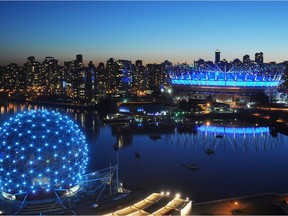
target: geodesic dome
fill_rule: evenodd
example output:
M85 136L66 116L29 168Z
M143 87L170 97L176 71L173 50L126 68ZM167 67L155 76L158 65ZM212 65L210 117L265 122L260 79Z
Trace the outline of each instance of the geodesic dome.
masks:
M3 193L15 194L29 192L35 193L39 190L68 189L77 185L81 182L81 177L85 172L88 160L88 148L83 134L76 124L69 118L53 111L41 110L21 113L7 121L0 130L0 186Z

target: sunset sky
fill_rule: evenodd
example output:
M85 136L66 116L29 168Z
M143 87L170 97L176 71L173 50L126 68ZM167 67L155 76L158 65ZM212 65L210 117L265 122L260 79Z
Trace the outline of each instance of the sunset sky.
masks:
M264 62L274 61L281 62L288 59L288 30L287 26L288 16L288 1L260 1L224 1L220 2L214 1L185 1L181 2L173 1L125 1L121 2L113 1L108 2L92 1L68 1L60 2L56 1L42 2L9 1L0 3L0 65L4 66L13 62L21 65L26 61L28 56L35 56L36 60L42 62L46 56L52 56L60 61L61 66L64 61L74 60L76 54L82 54L86 65L91 60L97 65L100 61L105 62L111 57L118 59L127 59L133 61L140 59L145 63L160 63L167 59L174 63L181 62L192 63L200 58L214 61L214 53L216 49L221 49L221 57L231 61L236 58L242 59L243 55L248 54L254 61L254 54L259 51L264 52Z

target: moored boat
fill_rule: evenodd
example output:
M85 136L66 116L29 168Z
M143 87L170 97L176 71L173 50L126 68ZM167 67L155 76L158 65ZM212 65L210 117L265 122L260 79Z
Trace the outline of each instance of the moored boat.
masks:
M152 140L156 140L161 139L161 134L152 132L149 136Z
M195 164L182 164L182 166L187 167L185 168L193 170L197 170L200 168Z
M206 149L205 152L206 154L210 155L215 153L216 152L212 149Z
M214 137L219 138L223 138L223 135L222 134L218 134Z

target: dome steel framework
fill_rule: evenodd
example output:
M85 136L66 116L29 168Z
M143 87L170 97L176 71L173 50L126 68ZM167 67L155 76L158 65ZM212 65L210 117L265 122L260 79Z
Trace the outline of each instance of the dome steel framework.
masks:
M19 114L15 117L6 122L0 130L0 185L2 193L15 195L25 193L35 193L38 191L47 191L60 189L67 190L80 184L82 176L85 172L88 160L88 147L83 134L76 124L69 118L53 111L41 110L25 112Z

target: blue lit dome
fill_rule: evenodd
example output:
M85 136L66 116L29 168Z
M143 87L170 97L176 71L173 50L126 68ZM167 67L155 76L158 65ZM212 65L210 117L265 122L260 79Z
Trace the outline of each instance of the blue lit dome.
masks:
M10 194L19 194L27 192L48 191L56 189L69 189L78 185L81 181L81 177L84 173L88 162L88 148L83 134L75 123L71 119L56 112L44 110L45 111L37 110L38 111L25 112L20 114L6 122L0 130L0 185L2 192Z

